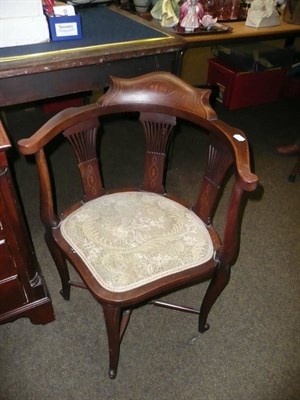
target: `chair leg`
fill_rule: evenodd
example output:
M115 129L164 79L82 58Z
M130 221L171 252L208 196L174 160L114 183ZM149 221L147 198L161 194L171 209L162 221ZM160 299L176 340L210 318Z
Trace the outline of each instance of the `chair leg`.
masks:
M46 232L45 235L45 240L47 244L49 250L57 268L61 280L62 286L62 290L61 288L60 293L66 301L70 299L70 278L67 264L66 259L59 248L58 248L51 235L51 233Z
M121 340L120 335L121 313L121 309L104 305L103 306L103 311L105 319L108 340L109 352L109 375L112 380L116 377L119 360L120 348L120 344Z
M206 292L200 309L199 322L198 329L200 333L204 333L205 331L209 329L209 324L207 322L208 315L213 305L221 293L229 282L231 269L230 266L223 266L219 265L210 283Z

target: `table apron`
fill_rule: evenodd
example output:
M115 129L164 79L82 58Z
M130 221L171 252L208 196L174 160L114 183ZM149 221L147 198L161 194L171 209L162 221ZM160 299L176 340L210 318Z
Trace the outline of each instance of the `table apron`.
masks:
M61 70L49 71L41 73L31 74L4 78L0 79L0 107L2 107L56 97L69 94L78 93L93 90L98 90L108 86L109 80L109 75L113 75L126 78L132 77L147 73L161 70L175 73L178 54L174 52L165 53L115 61L102 64L97 64Z

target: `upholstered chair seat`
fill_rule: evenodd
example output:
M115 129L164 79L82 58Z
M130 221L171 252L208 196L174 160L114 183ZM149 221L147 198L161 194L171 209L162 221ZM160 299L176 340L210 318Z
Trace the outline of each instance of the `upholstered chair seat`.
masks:
M95 278L105 289L115 292L122 292L133 289L158 279L205 263L213 257L213 244L206 226L196 214L180 204L161 195L147 192L122 192L103 196L88 202L73 212L62 222L61 231L64 238L76 253L80 256Z

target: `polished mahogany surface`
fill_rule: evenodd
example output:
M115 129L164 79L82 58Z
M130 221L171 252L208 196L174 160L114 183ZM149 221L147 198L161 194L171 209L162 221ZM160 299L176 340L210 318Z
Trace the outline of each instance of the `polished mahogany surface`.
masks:
M45 324L54 320L54 314L50 297L49 297L34 251L30 235L24 220L18 197L15 190L14 182L10 173L8 161L6 155L11 146L3 127L0 121L0 323L11 322L18 318L23 317L29 318L33 324Z

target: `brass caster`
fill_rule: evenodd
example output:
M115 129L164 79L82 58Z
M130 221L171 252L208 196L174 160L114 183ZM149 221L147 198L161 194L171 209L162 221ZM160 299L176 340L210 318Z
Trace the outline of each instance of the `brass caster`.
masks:
M112 369L110 369L109 372L109 376L111 379L115 379L116 377L116 371Z
M210 326L207 322L204 327L205 328L200 328L199 326L199 332L202 334L208 330L209 330Z
M59 292L64 299L66 300L70 300L70 288L66 289L64 289L62 288Z

